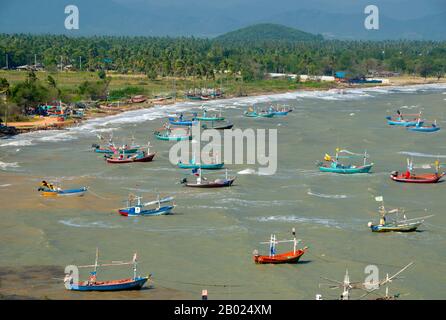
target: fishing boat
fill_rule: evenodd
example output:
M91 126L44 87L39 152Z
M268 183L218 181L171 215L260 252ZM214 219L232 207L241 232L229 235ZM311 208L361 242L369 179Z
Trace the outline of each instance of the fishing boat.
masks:
M407 127L411 126L415 126L418 124L422 125L424 122L421 118L421 112L418 114L403 114L398 110L397 109L397 114L393 116L387 116L386 118L389 125L399 126L403 126ZM404 118L406 117L411 117L409 118Z
M374 164L372 163L368 164L367 161L368 157L369 157L366 151L362 154L353 153L347 150L340 150L338 147L336 150L335 160L331 155L325 153L324 162L318 162L317 165L320 171L325 172L344 174L369 173ZM340 163L339 159L343 158L345 159L356 158L359 157L363 157L363 165L345 165ZM343 153L348 155L340 155Z
M351 282L348 271L347 269L343 281L340 281L322 277L321 278L330 282L331 283L327 283L319 284L319 287L323 286L327 286L331 289L335 289L339 288L344 290L343 291L340 296L340 300L350 300L352 295L351 292L358 289L366 292L358 298L358 300L362 299L371 294L377 294L377 292L381 287L385 286L385 296L381 296L375 299L378 300L394 300L398 298L401 294L389 295L389 290L388 286L393 280L400 279L397 277L414 263L412 261L397 272L391 276L388 274L386 274L386 278L367 281L368 282ZM316 296L316 300L322 300L322 295L318 294Z
M191 120L184 119L184 118L183 114L181 114L177 117L169 117L168 119L170 124L180 126L191 126L197 123L198 122L194 119L189 119Z
M147 153L144 151L139 151L138 153L130 155L120 154L119 156L115 157L106 158L106 162L108 163L117 164L123 164L137 162L151 162L156 154L157 153Z
M435 161L435 167L436 173L428 173L414 174L413 160L407 159L407 167L406 172L400 173L396 171L391 172L390 177L393 180L397 182L410 183L419 183L423 184L438 183L445 174L446 173L439 173L440 164L438 160Z
M295 236L295 228L293 228L292 231L294 238L293 240L283 240L279 241L276 239L276 235L272 234L269 242L259 242L262 244L269 244L269 255L260 255L256 249L253 253L253 259L256 264L276 264L293 263L297 263L303 254L308 250L307 246L301 249L297 249L297 243L301 242L301 239L297 240ZM293 251L277 254L276 251L276 245L280 243L284 243L287 242L293 242Z
M274 116L284 116L288 115L289 112L292 112L292 109L288 109L284 108L280 109L278 107L274 108L275 107L271 106L270 105L269 112L274 114Z
M116 147L116 146L113 142L113 140L111 136L109 139L106 147L101 147L100 145L96 144L92 144L92 147L96 153L109 154L121 153L124 152L128 154L135 153L139 151L140 146L135 144L133 139L132 138L132 143L130 145L124 144L122 146ZM99 140L105 140L102 136L98 135Z
M181 182L181 184L183 184L188 187L203 188L213 188L228 187L232 186L233 182L235 181L236 177L228 177L228 173L226 169L225 179L216 179L212 181L207 180L206 178L202 176L202 174L201 169L194 169L193 168L192 173L197 176L196 183L188 182L186 177Z
M435 132L440 130L440 127L437 126L436 121L430 126L424 126L418 122L415 126L411 127L408 127L407 130L411 131L420 132L424 132L428 133Z
M89 280L76 283L72 271L68 274L65 275L64 282L66 289L73 291L117 291L136 290L140 290L149 279L152 276L137 276L137 253L134 254L132 261L129 262L113 261L109 263L98 264L98 249L96 249L96 257L94 265L77 266L77 268L94 268L94 271L90 272ZM125 265L133 265L133 276L130 278L116 280L100 281L97 280L97 275L98 267L124 266Z
M119 210L118 212L123 216L131 217L132 216L154 216L165 215L170 214L175 206L174 204L169 205L161 206L161 204L172 202L174 199L173 197L159 198L159 194L157 199L153 201L142 203L142 197L131 195L128 196L127 203L127 207ZM147 208L154 205L157 206L154 208Z
M164 128L156 130L154 133L155 137L160 140L167 141L177 141L192 140L192 136L189 128L185 129L170 129L170 126L165 126ZM174 133L172 132L176 130L179 133Z
M270 111L262 111L258 112L250 108L247 112L246 110L244 114L246 117L257 118L270 118L274 117L274 113L268 112Z
M384 205L384 201L382 196L374 198L378 202L382 202L378 212L380 217L379 224L375 224L372 222L368 222L368 227L374 232L409 232L414 231L428 218L433 216L433 215L415 218L409 219L406 216L404 209L395 208L397 209L386 210Z
M83 187L75 189L62 189L58 187L53 184L49 183L44 180L41 184L38 189L42 196L47 197L69 196L82 196L86 193L88 189L87 187Z
M196 163L195 158L195 154L190 163L184 163L180 161L177 164L178 167L182 169L198 169L200 168L204 170L214 170L221 169L224 167L224 163L219 161L218 160L216 156L212 157L211 162L212 163Z
M194 120L203 121L224 121L225 119L221 114L221 112L219 115L209 116L207 113L207 111L204 107L203 110L203 114L202 116L198 116L196 113L194 116Z
M233 128L234 124L229 122L220 121L216 123L215 124L212 120L211 125L210 125L206 123L201 126L203 130L209 129L222 130L229 129Z

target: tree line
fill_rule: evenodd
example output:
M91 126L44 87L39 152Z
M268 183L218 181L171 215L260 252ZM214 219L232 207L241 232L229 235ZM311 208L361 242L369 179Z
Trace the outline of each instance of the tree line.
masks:
M319 75L333 75L335 71L348 71L354 75L365 75L372 70L385 70L400 73L442 77L446 71L446 42L424 41L351 41L329 40L301 41L222 41L198 38L142 37L69 37L61 35L27 35L23 34L13 35L1 34L0 39L0 66L6 66L7 56L9 67L34 64L35 57L50 71L56 71L59 64L72 65L74 70L92 71L105 70L114 70L120 73L145 73L151 79L164 76L214 78L220 73L241 74L245 81L261 79L266 72L278 72Z

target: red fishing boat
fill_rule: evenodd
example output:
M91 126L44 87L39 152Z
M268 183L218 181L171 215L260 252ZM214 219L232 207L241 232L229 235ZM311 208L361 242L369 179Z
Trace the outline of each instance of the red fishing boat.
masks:
M408 163L406 172L400 173L397 171L393 171L390 176L391 179L398 182L409 183L424 183L422 184L438 183L445 174L446 173L439 173L439 169L440 165L438 159L435 163L436 173L431 173L413 174L413 161L407 159L407 163Z
M297 263L303 254L308 250L307 246L301 249L297 249L297 243L301 241L296 239L295 234L295 230L293 227L292 231L294 238L293 240L287 240L277 241L274 234L271 235L270 241L266 242L261 242L261 244L270 244L270 255L259 255L256 249L253 254L254 262L258 264L274 264L293 263ZM279 254L276 254L276 244L285 242L293 242L293 251L288 252Z

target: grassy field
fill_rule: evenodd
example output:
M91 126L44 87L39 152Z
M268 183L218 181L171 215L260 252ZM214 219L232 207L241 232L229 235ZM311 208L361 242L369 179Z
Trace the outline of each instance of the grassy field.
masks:
M274 92L282 92L290 90L315 88L320 89L335 87L335 83L311 82L299 83L293 80L281 79L271 79L243 82L240 78L228 77L223 76L214 80L209 80L193 78L170 78L168 77L151 80L144 74L117 74L109 73L108 75L111 79L109 90L110 92L130 87L135 88L138 93L144 94L150 97L161 95L177 93L177 97L182 97L186 91L192 88L222 88L227 95L232 96L256 94ZM96 72L36 72L38 79L45 82L49 74L55 79L57 84L60 89L70 94L76 94L78 86L85 81L96 81L100 80ZM23 71L10 71L0 70L0 77L6 78L12 86L26 79L27 72Z

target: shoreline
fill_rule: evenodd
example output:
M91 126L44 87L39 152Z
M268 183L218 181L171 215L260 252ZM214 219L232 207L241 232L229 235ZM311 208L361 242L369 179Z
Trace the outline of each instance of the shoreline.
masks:
M318 91L325 92L331 90L344 90L360 88L360 89L369 88L391 87L436 84L446 84L446 79L434 80L426 80L423 78L416 77L414 78L395 78L393 82L382 84L375 84L371 85L363 84L350 85L342 83L333 83L334 85L328 88L320 88L306 87L295 90L262 90L251 92L245 95L228 95L223 98L218 99L195 101L182 98L161 100L157 99L149 99L145 102L132 104L124 104L118 107L113 107L99 108L91 110L86 110L86 114L84 118L80 119L70 119L63 121L48 121L48 116L40 121L8 122L8 126L12 126L16 127L18 134L28 133L36 131L55 130L61 130L78 125L88 120L117 115L125 112L148 109L152 108L156 106L173 105L177 103L194 102L205 104L209 102L227 100L238 98L291 93L298 91Z

